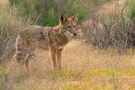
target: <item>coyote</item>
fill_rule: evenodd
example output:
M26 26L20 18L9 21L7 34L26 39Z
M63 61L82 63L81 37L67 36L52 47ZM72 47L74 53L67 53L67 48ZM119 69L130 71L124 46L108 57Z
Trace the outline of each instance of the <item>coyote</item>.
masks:
M63 14L61 14L60 17L60 22L58 26L52 27L35 26L31 26L22 30L18 36L16 40L16 52L14 57L22 64L25 64L27 69L28 69L29 65L29 59L34 56L34 51L39 48L48 49L51 51L52 62L53 64L54 69L59 70L61 70L61 58L63 49L66 45L73 37L77 35L78 24L78 19L79 15L77 14L76 14L69 18L65 18L67 17Z

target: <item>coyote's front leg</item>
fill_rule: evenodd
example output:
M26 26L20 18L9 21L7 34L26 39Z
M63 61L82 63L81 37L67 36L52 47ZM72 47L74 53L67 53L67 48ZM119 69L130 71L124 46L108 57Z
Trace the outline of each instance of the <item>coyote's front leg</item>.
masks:
M56 52L55 48L52 47L50 48L51 50L52 61L54 69L57 69L56 56Z
M28 74L29 72L29 59L27 59L25 63Z
M57 51L57 66L58 70L61 70L61 63L62 51L64 49L61 49Z

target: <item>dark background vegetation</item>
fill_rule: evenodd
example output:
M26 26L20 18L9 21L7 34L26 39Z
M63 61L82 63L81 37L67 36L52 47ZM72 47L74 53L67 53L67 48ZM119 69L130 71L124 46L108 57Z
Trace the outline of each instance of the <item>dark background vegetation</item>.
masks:
M81 20L86 16L87 12L85 8L81 2L80 0L9 0L10 2L10 6L13 7L15 6L19 12L19 15L26 18L27 17L28 17L35 23L39 25L47 26L45 25L53 26L57 25L59 23L58 20L60 13L64 13L68 16L70 16L76 13L79 13L80 15L80 20Z

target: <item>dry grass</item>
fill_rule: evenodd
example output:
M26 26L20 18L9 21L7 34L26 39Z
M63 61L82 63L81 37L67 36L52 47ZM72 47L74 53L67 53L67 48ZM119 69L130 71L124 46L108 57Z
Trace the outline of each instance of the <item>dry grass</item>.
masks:
M121 12L121 10L124 6L127 0L113 0L111 3L107 3L103 4L97 12L98 13L96 13L99 17L105 15L109 15L113 13L111 12L114 12L117 4L117 9L118 7Z
M8 0L0 0L0 5L4 5L8 3Z
M79 42L81 41L73 40L66 46L66 47L63 54L62 63L62 70L61 72L53 71L50 59L50 53L48 52L44 52L40 50L38 51L39 57L35 64L35 61L31 60L30 63L30 71L29 76L26 72L25 67L21 67L24 69L22 71L18 69L20 69L17 65L19 64L15 61L12 61L9 71L11 73L7 73L7 68L2 68L1 66L0 72L0 76L1 80L3 80L3 88L9 88L13 90L134 90L135 88L135 58L133 52L130 51L132 50L128 50L128 53L121 55L118 54L116 50L111 49L103 50L96 49L89 45L84 45ZM11 79L9 80L5 80L5 78L7 79L7 75L9 76L8 79ZM6 87L4 87L5 84Z

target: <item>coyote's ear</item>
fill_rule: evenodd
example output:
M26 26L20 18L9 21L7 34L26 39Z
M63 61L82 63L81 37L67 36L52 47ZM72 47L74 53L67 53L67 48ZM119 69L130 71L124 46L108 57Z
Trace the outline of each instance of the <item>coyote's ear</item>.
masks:
M74 21L78 22L79 14L76 14L72 16L71 19L76 20Z
M65 24L67 20L66 16L62 13L61 12L60 18L60 22L61 24Z

